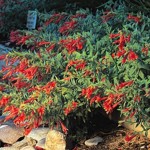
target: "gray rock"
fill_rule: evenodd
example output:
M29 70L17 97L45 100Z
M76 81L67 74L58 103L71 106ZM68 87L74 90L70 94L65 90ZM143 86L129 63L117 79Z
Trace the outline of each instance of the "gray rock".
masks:
M47 135L46 137L45 148L47 150L65 150L66 148L66 143L64 134L58 131L54 130L50 130Z
M39 147L45 149L45 144L46 138L42 138L44 139L39 140L37 144L36 143L36 147Z
M27 146L20 149L21 150L35 150L35 148L31 146Z
M4 142L2 143L12 144L16 142L19 138L24 136L23 132L24 134L23 128L19 128L14 125L11 126L7 125L1 125L0 128L0 141Z
M86 140L85 143L86 146L94 146L99 145L97 144L103 141L103 139L101 137L97 136L96 137Z
M50 129L49 128L45 128L39 127L41 128L32 129L31 132L26 136L29 138L31 138L37 141L39 141L44 138L45 138L47 134Z

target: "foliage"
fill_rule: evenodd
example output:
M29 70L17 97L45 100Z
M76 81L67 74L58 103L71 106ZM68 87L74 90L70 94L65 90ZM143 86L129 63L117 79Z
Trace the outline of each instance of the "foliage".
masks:
M149 130L150 112L150 98L149 100L150 92L150 58L149 31L150 19L140 12L135 14L128 12L125 5L116 5L110 8L107 4L107 11L97 11L95 16L88 10L81 9L74 14L70 13L56 13L53 11L49 14L45 14L39 13L39 25L38 30L27 31L23 30L12 31L10 35L10 41L15 43L19 46L17 51L15 50L6 55L0 56L0 60L5 60L7 65L2 70L3 75L2 79L8 83L2 82L0 87L1 93L0 105L4 112L8 114L5 120L14 119L14 123L19 126L23 126L26 130L26 135L33 128L35 128L42 124L52 126L56 124L61 126L64 132L67 133L67 129L64 124L68 127L71 121L68 118L72 117L86 121L88 113L99 107L104 108L108 114L117 109L126 117L124 121L128 121L135 116L137 125L142 123L144 131Z

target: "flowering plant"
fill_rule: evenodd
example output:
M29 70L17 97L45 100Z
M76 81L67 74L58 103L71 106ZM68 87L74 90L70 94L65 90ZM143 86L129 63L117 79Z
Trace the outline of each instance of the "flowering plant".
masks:
M126 117L125 120L129 120L135 116L137 125L142 123L145 131L149 129L149 123L150 119L149 115L150 111L149 107L150 83L150 71L149 67L150 63L149 40L149 27L150 19L142 14L132 14L132 12L127 12L124 4L104 12L102 11L97 11L95 16L87 10L80 10L75 13L77 14L57 13L51 12L49 15L39 14L39 22L40 26L38 30L30 31L22 30L12 31L10 35L10 41L16 43L20 48L5 55L0 55L0 60L6 61L6 66L3 67L1 71L3 75L1 80L7 82L1 82L0 89L0 106L4 112L9 112L5 120L14 119L14 123L19 126L24 126L26 135L33 128L35 128L42 124L46 124L50 125L54 123L60 125L65 133L67 133L67 129L63 123L71 116L76 117L80 117L85 120L88 112L95 108L100 107L104 108L107 113L111 113L114 109L118 109Z

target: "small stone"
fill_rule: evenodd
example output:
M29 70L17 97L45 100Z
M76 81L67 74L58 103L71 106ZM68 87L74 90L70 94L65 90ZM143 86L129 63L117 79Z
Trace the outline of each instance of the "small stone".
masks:
M96 137L86 140L85 143L86 146L94 146L99 145L97 144L103 141L103 139L101 137L97 136Z
M31 138L37 141L39 141L44 138L45 138L47 134L50 129L49 128L45 128L39 127L41 128L32 129L31 132L26 136L29 138Z
M64 134L58 131L54 130L50 130L47 135L46 137L45 148L47 150L65 150L66 146L66 143Z
M36 147L39 147L45 149L45 144L46 138L42 138L44 139L39 140L37 144L36 143Z
M11 144L15 143L18 139L24 136L23 131L23 129L22 128L18 128L14 125L11 126L7 125L1 125L0 128L0 141L2 141L4 143Z
M35 150L35 148L31 146L27 146L20 149L21 150Z

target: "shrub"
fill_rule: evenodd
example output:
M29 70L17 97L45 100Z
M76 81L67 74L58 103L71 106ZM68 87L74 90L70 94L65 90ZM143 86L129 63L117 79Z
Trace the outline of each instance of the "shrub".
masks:
M111 113L114 109L118 109L125 118L125 122L135 116L137 125L142 123L144 130L148 130L150 118L149 102L150 74L149 64L150 60L149 46L149 27L150 19L146 16L140 13L134 14L128 13L125 4L113 7L106 11L97 11L95 16L88 10L78 10L76 14L60 13L51 12L50 14L39 14L39 26L38 30L29 31L23 30L12 31L10 35L10 40L20 46L17 51L13 51L6 55L0 56L0 60L5 60L7 65L0 71L3 73L2 80L7 81L7 85L4 81L1 84L1 96L0 105L4 112L9 114L5 120L14 119L14 123L19 126L23 126L26 130L26 135L33 128L35 128L42 124L52 126L56 124L60 125L66 134L68 129L65 126L69 127L69 117L80 118L86 122L88 112L99 107L104 108L107 113Z

